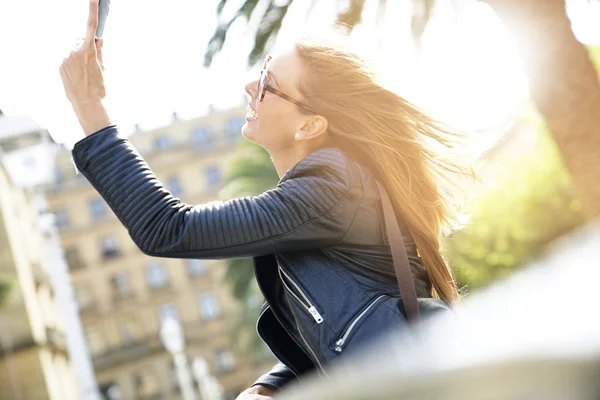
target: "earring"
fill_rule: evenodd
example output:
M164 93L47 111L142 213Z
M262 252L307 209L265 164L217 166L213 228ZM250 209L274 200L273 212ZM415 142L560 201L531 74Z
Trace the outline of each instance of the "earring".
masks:
M300 133L296 133L295 135L295 139L298 140L302 139L301 138L301 134Z

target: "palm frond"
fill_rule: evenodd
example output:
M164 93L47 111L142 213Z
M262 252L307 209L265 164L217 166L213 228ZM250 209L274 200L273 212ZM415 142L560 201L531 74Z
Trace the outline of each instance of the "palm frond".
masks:
M419 49L422 37L425 31L426 27L430 20L435 3L435 0L413 0L414 6L414 10L413 14L411 18L411 31L414 42Z
M254 44L247 60L248 66L253 66L261 61L279 32L291 5L296 0L269 0L266 10L254 35ZM246 0L239 8L235 15L228 21L220 24L216 29L208 44L205 52L204 63L205 67L210 67L213 61L214 56L221 51L226 41L229 30L234 22L241 17L249 21L253 14L257 12L257 5L260 0ZM414 41L419 45L435 4L435 0L412 0L415 6L411 21L411 31ZM350 0L349 5L336 16L335 24L343 29L349 34L361 22L366 0ZM377 16L377 22L382 21L388 0L379 0ZM217 14L221 15L228 0L220 0L217 7ZM312 0L307 13L307 19L317 1Z
M280 5L281 1L271 1L256 32L254 46L248 57L248 65L252 66L256 64L264 58L268 44L276 37L282 25L284 19L290 7L294 0L286 0L288 1Z
M227 38L227 35L231 26L238 18L242 17L249 20L259 1L260 0L246 0L240 7L233 17L227 22L219 24L208 44L205 52L204 61L204 66L209 68L212 63L214 56L221 51ZM222 12L226 4L227 0L221 0L217 7L217 15L221 15Z
M217 7L217 16L220 16L222 13L225 6L227 2L227 0L220 0L220 1Z
M246 258L241 259L234 259L228 260L228 265L226 274L224 280L230 285L232 289L231 293L236 300L244 302L247 300L254 277L253 263L252 259Z
M352 32L356 25L360 23L365 3L365 0L351 0L349 6L343 11L338 14L336 18L335 24L343 28L348 34Z
M0 280L0 308L2 305L8 297L10 293L12 286L10 282L6 280Z
M227 270L224 278L225 282L230 288L233 296L241 306L232 328L232 342L239 349L259 354L263 347L260 339L255 331L256 318L260 304L251 300L261 295L256 283L252 258L243 259L231 259L227 261ZM225 175L226 185L220 194L220 198L231 198L259 194L275 186L279 178L267 151L261 147L248 141L241 141L240 146L240 154L230 165Z

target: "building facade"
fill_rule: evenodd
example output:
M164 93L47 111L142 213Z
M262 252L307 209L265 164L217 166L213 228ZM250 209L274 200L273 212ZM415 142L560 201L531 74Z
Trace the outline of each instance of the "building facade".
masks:
M124 228L103 200L81 174L76 174L69 151L58 156L55 187L47 196L58 225L98 383L103 393L118 390L122 399L177 399L180 395L171 358L160 343L158 334L161 318L171 314L184 326L186 338L186 354L190 362L199 356L206 360L212 373L221 384L228 398L233 398L273 364L274 359L266 355L257 359L235 349L232 329L238 308L223 280L226 270L224 261L167 259L147 257L135 245ZM187 121L174 120L170 126L150 131L133 133L129 139L149 164L159 179L173 195L190 204L200 204L216 200L222 187L225 168L236 154L246 108L238 108Z
M44 255L42 239L37 212L28 195L14 185L0 162L0 280L10 283L10 295L0 303L0 400L78 400L78 395L75 377L68 358L62 320L57 306L49 277L49 261Z

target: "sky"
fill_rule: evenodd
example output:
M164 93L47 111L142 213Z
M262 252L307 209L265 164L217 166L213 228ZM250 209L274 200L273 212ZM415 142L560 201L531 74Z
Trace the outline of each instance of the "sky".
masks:
M168 124L174 111L184 118L193 118L204 114L210 104L223 108L244 104L244 83L253 79L257 71L247 69L246 60L252 45L250 30L243 21L234 24L223 52L215 58L212 69L203 68L203 58L207 43L219 21L215 11L218 0L112 0L104 37L105 77L107 89L106 105L112 120L128 131L137 123L145 130ZM449 8L450 2L441 2L424 36L422 54L417 56L409 34L410 0L389 1L384 23L374 24L377 1L367 1L364 20L370 22L359 26L352 36L358 48L380 63L384 84L438 117L460 128L469 130L503 126L527 99L527 82L512 40L487 5L458 0L456 9ZM0 107L6 114L28 114L49 130L56 141L70 146L83 135L64 93L57 68L79 38L85 34L88 0L0 0ZM289 46L294 36L307 28L325 28L333 19L338 7L336 0L320 0L307 16L310 0L297 0L291 8L272 53ZM600 43L600 26L593 22L600 20L600 5L589 5L586 0L570 0L569 7L576 34L583 42ZM224 11L227 17L241 1L231 0L232 4ZM250 26L256 26L257 19L250 21Z

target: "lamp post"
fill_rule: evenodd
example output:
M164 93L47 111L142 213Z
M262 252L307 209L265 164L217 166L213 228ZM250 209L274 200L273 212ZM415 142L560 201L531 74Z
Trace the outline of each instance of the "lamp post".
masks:
M82 328L67 265L52 214L48 213L43 187L53 182L56 147L52 142L47 131L41 128L33 119L23 116L10 116L0 115L0 161L4 166L12 182L16 185L29 191L39 214L38 222L42 235L42 239L51 285L64 322L66 345L72 367L76 377L80 398L84 400L99 400L100 397L93 369Z
M116 385L111 385L107 390L107 395L109 399L110 400L122 400L122 397L121 392L118 386Z
M192 379L186 357L184 352L185 340L183 329L180 323L173 316L167 316L162 319L159 333L161 342L165 348L173 357L177 378L181 391L184 400L196 400Z
M198 384L202 400L223 400L223 390L216 378L210 375L207 363L203 358L197 357L192 364L192 369Z

